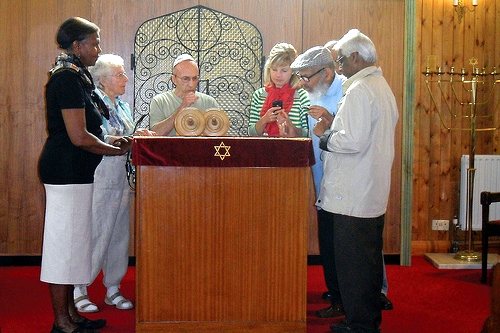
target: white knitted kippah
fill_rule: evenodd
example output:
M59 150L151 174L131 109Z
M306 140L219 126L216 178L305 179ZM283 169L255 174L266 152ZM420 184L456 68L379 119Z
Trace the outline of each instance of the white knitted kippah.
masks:
M174 61L173 66L174 67L181 62L186 60L195 61L193 57L191 55L187 54L182 54L178 56L177 57Z

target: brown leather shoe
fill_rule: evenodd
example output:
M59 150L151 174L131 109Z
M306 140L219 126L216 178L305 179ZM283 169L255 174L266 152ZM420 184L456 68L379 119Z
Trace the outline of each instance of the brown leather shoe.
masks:
M341 316L345 315L344 310L342 304L332 304L332 305L326 308L319 310L316 312L316 316L322 318L332 318Z

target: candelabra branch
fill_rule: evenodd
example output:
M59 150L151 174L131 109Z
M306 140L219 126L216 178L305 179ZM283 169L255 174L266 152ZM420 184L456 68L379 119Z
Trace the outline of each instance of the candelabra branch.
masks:
M476 110L478 106L483 106L489 103L492 99L495 90L495 86L500 83L500 73L494 68L492 72L488 73L484 67L481 72L476 66L477 60L473 58L469 61L473 67L471 76L463 67L460 72L456 72L453 66L448 72L444 71L440 67L435 71L431 71L427 66L426 71L422 72L425 76L425 84L443 127L448 130L463 131L470 131L471 127L453 127L453 119L482 118L489 118L494 112L489 115L477 115ZM452 120L450 124L447 124L443 112L438 103L435 96L432 91L432 84L437 85L444 104ZM468 107L469 112L459 114L454 111L453 103L456 103L462 107ZM500 125L493 127L476 128L475 130L480 132L496 130L500 129ZM471 96L470 99L461 100L458 88ZM483 98L478 100L478 91L483 92ZM500 104L500 102L493 106L493 111L497 110ZM446 92L444 86L449 86L451 93ZM491 88L487 90L486 84L491 84Z
M481 254L475 253L472 248L472 218L474 175L476 170L474 166L475 152L475 135L477 131L492 131L500 129L499 125L477 128L477 107L488 103L493 95L496 86L500 81L500 76L495 67L491 73L487 73L484 67L481 72L477 66L477 59L473 58L468 61L472 68L471 76L462 68L460 73L456 73L453 66L449 72L442 71L440 66L436 71L431 71L428 66L425 72L421 73L425 75L425 83L432 101L436 108L441 124L448 130L470 131L470 141L469 166L467 170L467 190L466 225L468 234L467 245L467 250L457 252L455 258L460 260L475 261L481 261ZM471 125L464 127L452 127L453 121L450 126L446 125L443 115L431 88L432 83L438 84L439 92L452 119L457 118L467 118ZM453 107L454 103L458 103L462 109L469 109L467 114L459 114L453 111ZM457 86L470 95L470 99L466 100L461 100L460 95L457 90ZM491 115L481 116L479 117L491 117L499 106L499 102L493 108ZM482 100L478 100L478 91L482 91L486 97ZM444 88L445 84L450 86L450 92L448 95ZM491 88L487 90L486 83L491 83ZM458 0L460 4L462 0Z
M473 0L473 5L472 9L464 5L463 0L454 0L454 9L458 16L458 22L461 23L463 16L466 10L470 12L474 12L477 5L477 0Z

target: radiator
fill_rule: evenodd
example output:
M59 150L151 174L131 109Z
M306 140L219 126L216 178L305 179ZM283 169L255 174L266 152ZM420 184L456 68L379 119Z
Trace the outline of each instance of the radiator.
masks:
M475 155L474 166L476 170L474 177L473 203L472 216L472 230L482 230L482 210L480 202L480 193L483 191L500 192L500 155ZM469 166L469 155L462 155L461 162L460 193L460 209L459 222L461 229L466 230L467 228L467 184L467 170ZM500 219L500 203L490 205L490 219Z

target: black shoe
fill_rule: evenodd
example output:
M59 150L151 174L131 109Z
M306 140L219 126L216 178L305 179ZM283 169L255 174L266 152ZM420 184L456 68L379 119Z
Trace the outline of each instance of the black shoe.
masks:
M100 332L92 330L90 331L81 327L79 327L77 328L70 333L98 333ZM65 331L58 327L57 327L55 323L54 322L53 327L50 333L66 333Z
M331 325L330 328L333 332L338 333L343 333L358 332L360 331L356 331L351 327L350 327L347 321L348 320L342 320L341 322L334 324ZM376 330L380 333L381 332L380 328L379 328Z
M106 324L106 320L104 319L91 320L86 318L83 321L79 322L75 322L75 324L85 329L98 329L104 327Z
M354 332L352 328L348 325L347 321L342 321L338 323L336 323L331 325L330 328L333 332L339 333Z
M381 309L384 310L393 310L393 305L392 303L387 297L384 293L381 293L380 297L381 303Z
M326 308L321 309L316 312L316 316L322 318L332 318L341 316L345 315L344 310L342 304L332 304L332 305Z
M331 300L333 297L331 293L329 292L324 292L322 295L322 299L327 301L331 301Z

